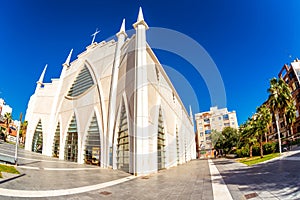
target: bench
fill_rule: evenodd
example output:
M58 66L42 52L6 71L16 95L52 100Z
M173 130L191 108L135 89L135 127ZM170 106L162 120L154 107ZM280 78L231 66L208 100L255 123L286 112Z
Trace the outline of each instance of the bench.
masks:
M16 163L15 159L12 157L7 156L3 155L0 155L0 163L8 164L12 164L15 165Z

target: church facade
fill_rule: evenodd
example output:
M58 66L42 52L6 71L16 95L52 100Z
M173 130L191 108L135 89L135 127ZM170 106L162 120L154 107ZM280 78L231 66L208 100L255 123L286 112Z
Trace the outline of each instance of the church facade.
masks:
M52 79L52 83L44 83L43 81L47 66L44 69L37 84L36 89L29 101L25 118L28 122L25 149L30 151L37 152L63 160L80 163L92 164L107 168L119 169L137 175L153 173L161 169L167 168L181 164L196 158L195 136L192 116L189 116L184 106L166 73L152 50L146 41L146 33L148 26L144 19L143 14L140 7L137 22L132 25L137 32L129 38L125 31L125 20L123 20L120 30L116 35L118 39L100 43L94 42L88 46L85 51L78 55L76 60L71 62L72 50L64 63L59 79Z

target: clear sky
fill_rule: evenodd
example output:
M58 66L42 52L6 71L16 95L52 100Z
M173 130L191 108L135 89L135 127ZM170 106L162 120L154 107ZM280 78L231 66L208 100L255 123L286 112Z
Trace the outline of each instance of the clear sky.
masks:
M28 101L35 89L36 83L45 65L49 64L44 82L51 82L51 78L58 78L64 62L70 50L74 49L72 60L90 44L92 39L91 35L97 27L101 30L95 41L100 42L115 35L119 29L123 18L126 18L126 30L132 29L132 24L136 21L139 7L142 6L145 20L150 27L160 27L176 31L192 39L203 47L215 64L223 81L226 94L226 105L229 110L236 110L239 123L243 123L268 96L267 89L271 78L277 75L283 65L290 62L300 55L300 19L299 15L300 1L294 0L246 0L230 0L226 1L214 0L157 1L135 0L126 1L72 0L12 0L0 2L0 67L1 71L0 86L0 95L13 109L13 118L17 120L20 112L25 113ZM186 57L181 57L167 49L154 51L162 64L166 66L166 70L174 84L186 107L191 105L194 113L209 110L211 105L216 106L211 100L208 87L204 80L206 75L199 73ZM198 52L193 52L178 40L184 53L197 57ZM204 69L209 73L212 66L207 66L203 64L200 71Z

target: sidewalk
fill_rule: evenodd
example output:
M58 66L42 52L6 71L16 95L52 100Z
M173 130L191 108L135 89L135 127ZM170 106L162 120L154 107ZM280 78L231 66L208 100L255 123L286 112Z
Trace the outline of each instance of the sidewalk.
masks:
M166 170L162 170L157 173L141 177L137 177L121 171L101 168L88 165L81 165L74 163L62 161L25 151L21 149L19 153L20 157L18 169L23 175L14 179L0 183L0 199L12 199L37 197L40 199L100 199L171 199L212 200L213 196L210 172L207 160L195 160ZM13 155L13 145L0 144L0 153L9 155Z
M218 169L231 194L232 198L237 200L244 199L249 199L253 200L262 199L300 199L300 175L299 171L300 161L300 151L298 148L292 151L285 152L279 157L250 167L243 164L235 162L234 160L226 159L217 159L212 161Z

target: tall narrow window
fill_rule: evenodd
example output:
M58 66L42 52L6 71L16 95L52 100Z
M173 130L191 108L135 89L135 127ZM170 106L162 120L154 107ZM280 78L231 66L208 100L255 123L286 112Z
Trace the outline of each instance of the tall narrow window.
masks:
M157 144L157 158L158 170L165 168L165 135L162 114L161 107L159 110L158 127Z
M78 140L77 125L75 116L73 116L73 117L69 125L69 126L66 139L65 146L64 159L68 161L77 162L78 154Z
M53 146L53 157L57 157L57 158L59 157L60 143L60 124L58 121L58 125L57 125L54 137Z
M42 124L40 119L37 125L33 136L32 147L32 151L35 152L42 153L43 143L43 139Z
M176 125L176 143L177 157L177 161L178 165L180 161L180 157L179 142L179 137L178 128Z
M91 121L86 138L84 160L86 164L91 164L100 166L101 152L100 133L98 124L95 112L94 115Z
M117 141L118 142L117 147L117 168L127 172L129 172L129 141L128 126L127 115L125 107L124 100L122 103L120 119L119 124L118 136Z

